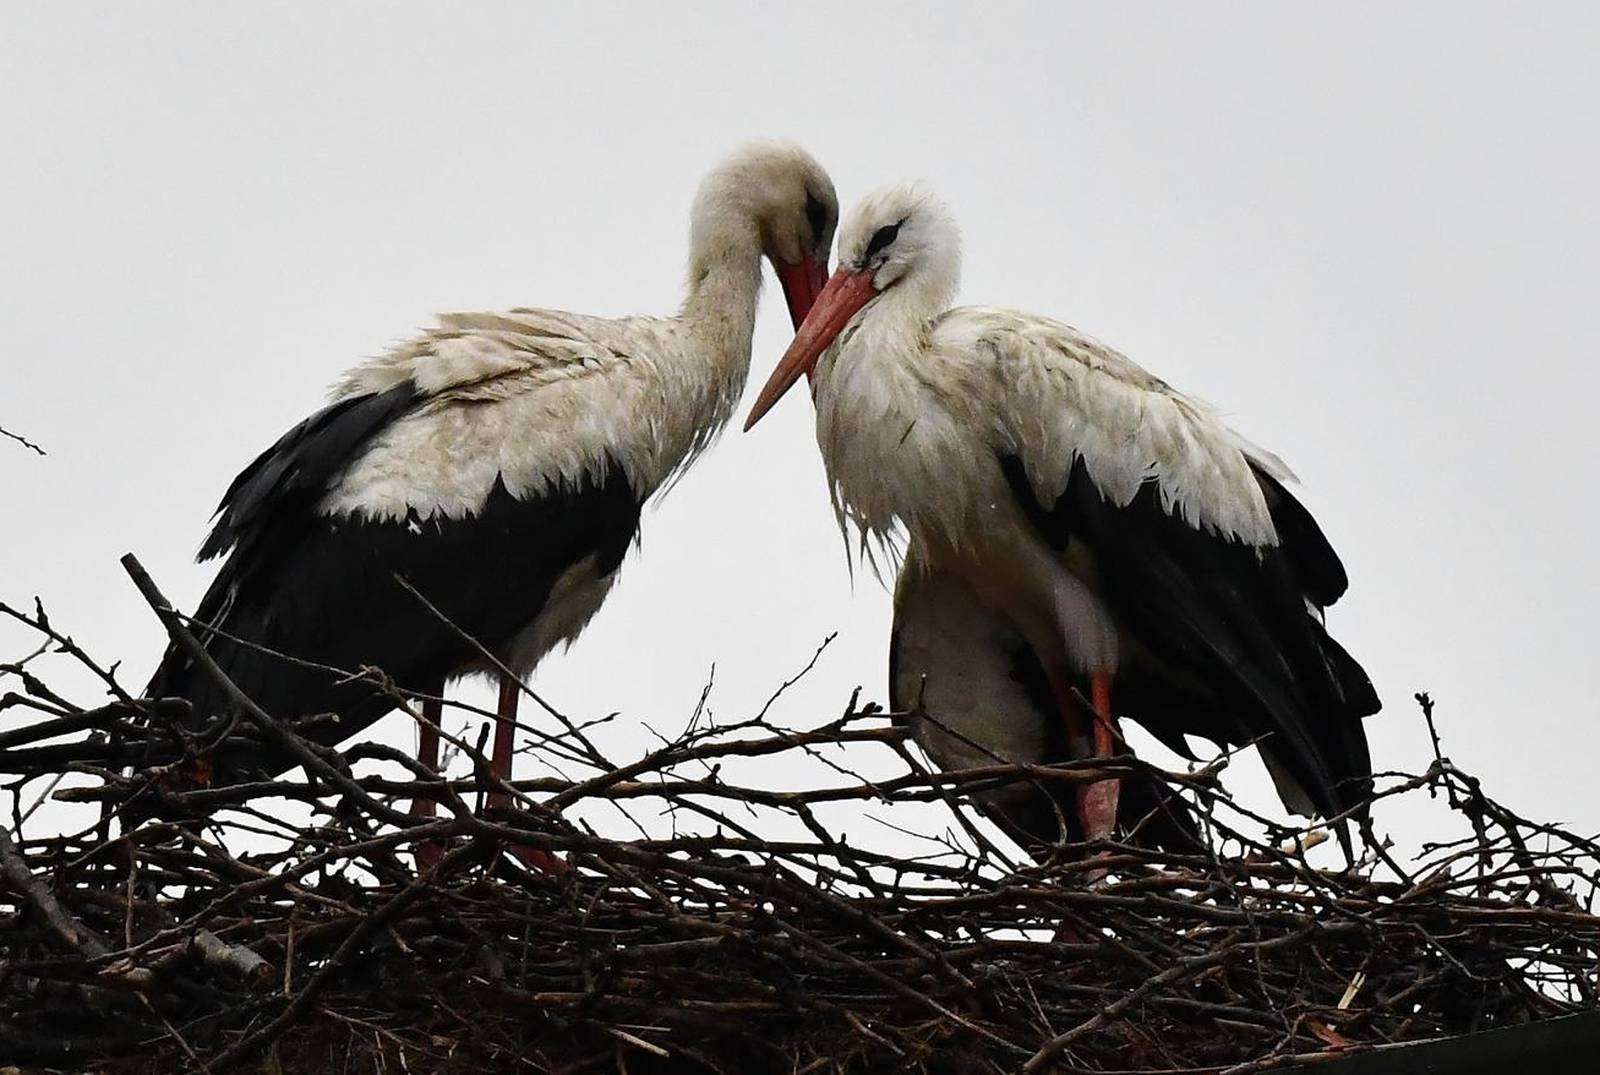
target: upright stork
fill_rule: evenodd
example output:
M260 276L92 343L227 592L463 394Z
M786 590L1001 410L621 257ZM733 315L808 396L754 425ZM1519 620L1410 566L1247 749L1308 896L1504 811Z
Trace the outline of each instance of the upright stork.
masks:
M773 264L797 326L824 284L838 206L830 178L814 159L794 145L762 144L736 151L703 179L691 209L687 298L675 316L605 318L541 309L442 315L437 327L349 371L335 387L330 404L292 428L237 476L224 495L200 558L226 557L195 614L209 651L232 681L274 718L334 712L339 722L313 725L311 736L331 744L352 735L394 707L390 696L342 673L375 665L403 690L437 698L448 678L493 667L462 631L518 676L527 675L554 646L574 640L606 598L639 527L642 505L709 445L731 416L747 379L764 255ZM147 693L187 698L201 716L225 707L222 691L178 650L168 650ZM492 765L497 776L509 775L519 688L502 674ZM290 758L270 754L218 759L227 775L274 774L291 766ZM420 759L436 766L438 704L426 705Z
M1359 816L1370 793L1370 760L1361 720L1381 705L1363 669L1325 630L1322 611L1346 590L1345 570L1313 518L1285 487L1292 477L1280 460L1231 432L1208 407L1178 392L1111 348L1059 322L1003 308L950 306L959 278L959 237L949 210L920 185L895 185L867 196L842 229L838 267L757 400L747 430L804 374L813 374L817 435L839 518L884 541L903 527L909 544L898 592L896 693L923 689L943 727L920 731L937 762L991 752L1022 763L1066 756L1027 700L984 699L975 691L1013 674L1000 668L1020 639L1079 753L1112 754L1119 716L1129 716L1181 754L1191 733L1224 744L1257 743L1287 807L1332 818ZM1119 781L1104 780L1081 787L1075 803L1084 836L1101 840L1117 830Z

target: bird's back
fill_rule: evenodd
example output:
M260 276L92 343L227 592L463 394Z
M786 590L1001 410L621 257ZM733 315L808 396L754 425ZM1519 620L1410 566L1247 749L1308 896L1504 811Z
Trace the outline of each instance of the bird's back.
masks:
M225 494L201 557L222 557L221 568L195 613L197 630L224 672L272 717L338 716L309 725L312 739L337 743L394 707L398 694L436 691L445 678L481 662L477 643L504 659L542 657L523 651L532 639L546 650L582 627L602 599L636 532L642 499L633 476L654 463L627 467L596 429L629 409L631 395L602 387L619 376L617 352L584 333L599 320L552 314L448 316L440 328L352 371L338 387L335 401L294 427L240 473ZM220 686L174 648L167 653L148 687L151 695L186 697L200 720L226 709ZM561 610L568 635L531 629L556 590L563 599L595 606ZM258 770L277 771L285 759L267 758ZM382 677L352 678L364 668L381 669ZM264 759L237 759L238 768Z
M876 403L893 421L841 421L823 449L849 460L841 445L875 443L876 464L834 471L848 513L853 492L896 502L865 517L880 530L898 519L923 542L954 550L1014 547L1017 540L1043 542L1108 611L1123 639L1114 703L1118 714L1138 721L1180 751L1189 733L1229 745L1259 740L1290 807L1327 816L1358 809L1369 792L1370 761L1360 719L1379 707L1366 673L1326 631L1319 611L1344 593L1345 569L1312 517L1286 487L1290 475L1280 462L1235 434L1205 405L1187 397L1104 344L1048 318L993 307L961 307L936 319L920 349L897 356L906 370L875 374L884 385L912 385L899 399ZM909 481L895 454L913 456L924 478ZM837 366L868 367L865 354L846 354Z

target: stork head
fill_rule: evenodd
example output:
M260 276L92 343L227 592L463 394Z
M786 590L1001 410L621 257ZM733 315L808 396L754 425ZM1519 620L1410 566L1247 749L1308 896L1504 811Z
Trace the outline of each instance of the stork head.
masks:
M774 142L747 145L728 157L704 178L696 197L691 218L692 273L699 274L710 259L729 256L733 245L747 243L752 234L778 274L795 327L800 325L828 279L827 267L838 216L838 201L829 175L807 152L792 143Z
M840 235L839 268L823 289L755 403L744 427L747 431L804 375L809 375L824 352L865 308L887 298L903 299L906 311L920 321L936 315L949 306L959 281L960 259L959 231L947 206L919 183L901 183L879 189L866 196L845 221Z

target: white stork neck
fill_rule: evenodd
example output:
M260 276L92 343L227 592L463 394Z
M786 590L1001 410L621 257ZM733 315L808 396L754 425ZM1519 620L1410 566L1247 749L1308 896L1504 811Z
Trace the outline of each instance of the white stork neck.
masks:
M694 335L711 347L707 358L724 359L739 365L742 373L747 373L761 281L761 245L753 223L744 228L726 226L705 234L696 229L690 255L687 297L680 315Z
M755 319L761 279L761 250L753 228L747 234L724 228L708 234L697 227L691 249L687 295L677 316L658 324L664 332L659 349L650 356L649 399L641 402L651 419L639 425L646 434L624 462L637 494L648 497L690 464L721 432L733 414L748 377Z
M754 222L739 214L714 214L709 221L703 213L696 214L692 231L687 296L677 319L685 338L684 367L666 381L667 390L686 394L675 402L677 413L695 416L696 450L717 434L731 416L748 378L755 321L762 277L760 237Z
M892 288L877 297L843 333L839 342L824 355L817 368L815 401L817 436L841 525L848 519L881 541L892 543L901 524L914 540L924 528L936 531L944 544L960 541L943 516L953 514L964 520L971 497L969 467L948 468L943 450L954 434L949 415L938 404L935 387L928 380L931 364L941 362L931 346L929 305ZM923 495L932 488L942 491L939 497Z
M932 255L897 279L881 293L863 315L890 329L907 330L921 334L926 326L950 308L959 284L959 262L952 252L941 251L938 255Z
M750 340L755 332L755 308L762 292L762 247L753 223L750 227L724 227L708 234L697 228L690 250L690 281L678 320L688 341L688 365L677 384L697 398L680 400L684 413L698 414L698 426L713 438L729 420L750 375Z

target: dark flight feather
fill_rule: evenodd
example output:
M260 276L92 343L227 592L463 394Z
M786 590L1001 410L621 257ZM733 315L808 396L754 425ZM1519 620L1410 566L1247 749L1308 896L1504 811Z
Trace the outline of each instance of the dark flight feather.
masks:
M431 691L477 658L477 652L395 580L402 577L453 622L492 651L506 645L542 611L558 578L570 567L593 554L597 576L607 576L618 568L639 527L640 504L621 468L612 461L600 477L518 499L498 479L481 510L466 518L420 517L375 522L358 516L327 517L316 510L323 495L372 438L411 407L414 395L409 387L335 403L295 427L241 473L225 496L204 555L228 554L194 616L221 633L197 632L228 676L270 715L281 719L335 712L339 722L314 726L310 737L330 745L351 736L393 708L392 700L369 684L349 681L337 672L292 664L255 647L347 672L370 666L382 669L402 690ZM225 703L218 688L174 648L167 652L146 694L188 698L198 721L220 713ZM221 758L224 769L272 775L289 766L287 757Z
M310 507L321 498L371 439L414 406L418 395L409 382L384 392L350 397L335 402L298 423L236 476L216 508L216 522L198 554L201 561L216 558L249 538L253 532L283 516L285 509Z
M1099 492L1081 459L1074 463L1065 492L1050 506L1040 503L1017 457L999 461L1015 496L1042 537L1059 550L1076 541L1091 553L1101 595L1131 646L1125 651L1113 694L1118 714L1137 721L1171 745L1189 733L1234 746L1259 739L1325 817L1355 809L1359 817L1370 794L1370 759L1361 720L1380 706L1365 672L1329 635L1306 601L1319 606L1344 592L1345 572L1320 529L1301 505L1271 477L1257 473L1280 533L1280 546L1260 549L1198 530L1163 510L1155 481L1148 481L1128 506L1114 506Z

